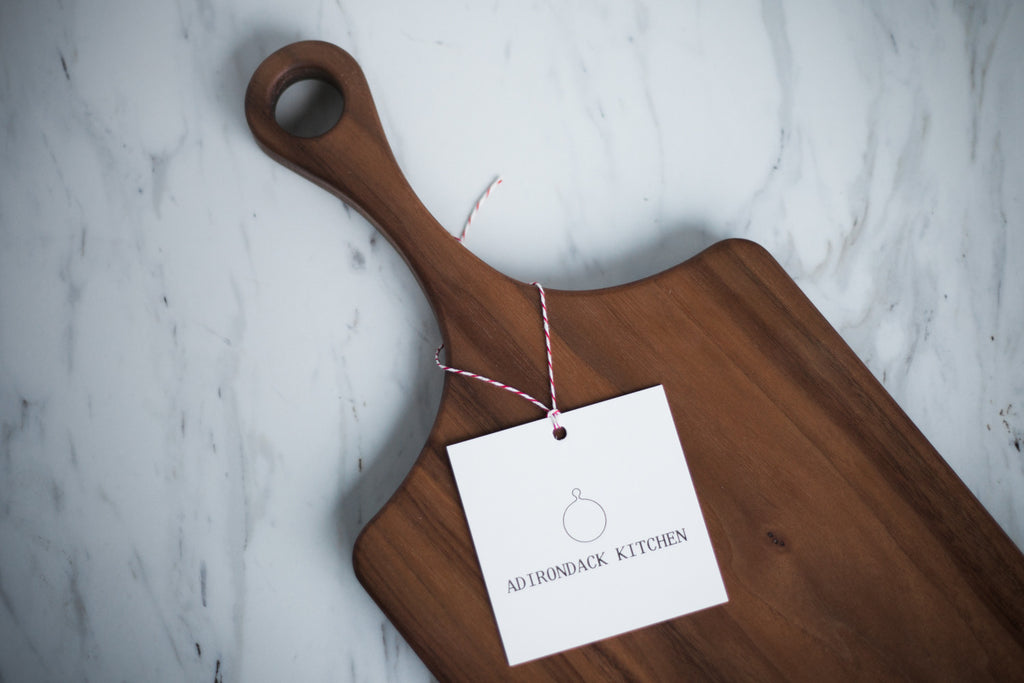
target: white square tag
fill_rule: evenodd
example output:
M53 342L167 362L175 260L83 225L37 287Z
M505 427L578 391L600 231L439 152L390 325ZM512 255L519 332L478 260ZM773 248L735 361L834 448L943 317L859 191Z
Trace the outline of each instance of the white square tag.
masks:
M726 602L727 596L663 388L658 386L561 414L560 422L567 430L566 439L554 440L550 420L543 419L447 447L450 459L508 661L512 666Z

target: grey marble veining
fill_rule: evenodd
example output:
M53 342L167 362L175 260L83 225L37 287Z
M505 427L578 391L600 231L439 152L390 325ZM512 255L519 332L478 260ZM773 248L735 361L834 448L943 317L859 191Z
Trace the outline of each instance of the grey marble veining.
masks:
M1024 544L1024 192L1024 7L1018 3L701 3L399 4L215 0L67 2L15 0L0 7L0 680L428 680L428 672L355 581L350 561L353 539L411 467L437 410L442 380L431 359L439 334L425 300L399 257L356 213L263 155L245 126L241 100L252 69L275 48L301 38L330 39L360 59L397 158L426 205L453 233L496 172L506 179L474 226L468 248L511 276L556 287L602 287L653 274L728 236L751 237L773 253L1018 545Z

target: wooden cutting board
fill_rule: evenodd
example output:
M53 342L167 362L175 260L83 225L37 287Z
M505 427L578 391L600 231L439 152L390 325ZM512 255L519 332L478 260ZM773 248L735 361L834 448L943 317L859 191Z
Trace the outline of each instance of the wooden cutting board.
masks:
M769 254L751 241L726 240L668 271L630 284L598 291L547 291L561 410L565 411L662 383L666 391L729 596L727 604L513 668L507 666L445 449L446 445L540 418L538 408L502 390L462 377L447 375L436 423L407 479L357 539L353 565L361 582L435 675L442 680L694 680L855 679L1003 680L1024 678L1024 557L882 387ZM357 209L393 243L416 275L439 321L450 364L507 382L537 397L548 396L545 354L536 289L496 272L465 249L425 210L404 178L388 146L363 74L349 54L325 42L301 42L278 50L255 71L246 94L246 116L256 139L270 156L336 194ZM330 82L343 93L346 107L338 124L319 138L294 138L274 122L276 100L290 84L310 78Z

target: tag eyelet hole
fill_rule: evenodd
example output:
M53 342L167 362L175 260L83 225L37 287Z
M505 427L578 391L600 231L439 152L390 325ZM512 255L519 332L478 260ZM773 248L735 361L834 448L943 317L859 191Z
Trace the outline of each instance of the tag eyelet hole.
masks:
M564 426L560 426L553 430L553 437L557 440L561 440L565 439L567 435L567 431Z

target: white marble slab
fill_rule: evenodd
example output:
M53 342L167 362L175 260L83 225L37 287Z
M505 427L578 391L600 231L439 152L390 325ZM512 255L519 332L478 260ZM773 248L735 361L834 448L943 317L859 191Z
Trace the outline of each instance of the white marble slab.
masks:
M257 148L243 120L242 95L253 68L275 48L306 37L333 41L355 54L366 73L397 157L428 208L455 232L477 194L500 172L506 180L477 222L468 247L511 276L563 288L601 287L635 279L680 262L722 237L751 237L772 251L1018 545L1024 544L1024 454L1024 4L1009 2L939 3L429 3L111 0L91 3L14 1L0 5L0 676L1 680L417 681L430 675L356 582L349 561L354 536L398 484L420 449L438 404L442 379L431 360L439 333L417 285L386 242L336 199L271 161Z

